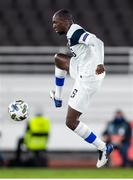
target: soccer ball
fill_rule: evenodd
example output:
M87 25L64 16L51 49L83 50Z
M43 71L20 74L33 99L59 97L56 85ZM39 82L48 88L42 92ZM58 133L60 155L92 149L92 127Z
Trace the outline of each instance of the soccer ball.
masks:
M15 121L21 121L25 120L28 116L28 104L26 103L22 100L17 100L13 102L8 106L8 111L10 115L11 119L13 119Z

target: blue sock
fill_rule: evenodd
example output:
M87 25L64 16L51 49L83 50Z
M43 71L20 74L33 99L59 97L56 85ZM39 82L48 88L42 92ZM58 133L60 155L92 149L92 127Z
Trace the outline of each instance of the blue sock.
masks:
M87 125L82 122L79 122L79 123L75 130L74 131L74 132L84 139L87 143L93 144L96 148L100 150L104 150L106 146L105 142L104 142L97 136L91 131L89 129Z
M92 131L88 136L88 137L83 140L87 141L89 143L93 143L97 137Z

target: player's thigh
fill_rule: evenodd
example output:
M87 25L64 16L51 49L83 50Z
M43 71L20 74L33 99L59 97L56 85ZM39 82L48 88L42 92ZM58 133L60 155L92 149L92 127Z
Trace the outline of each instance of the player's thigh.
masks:
M63 70L65 70L69 72L70 56L69 58L69 56L65 54L59 53L60 54L56 54L55 57L55 65L59 68Z

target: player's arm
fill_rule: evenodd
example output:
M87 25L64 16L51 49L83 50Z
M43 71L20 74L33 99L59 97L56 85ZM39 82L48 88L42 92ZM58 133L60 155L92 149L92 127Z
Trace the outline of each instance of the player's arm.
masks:
M96 50L99 58L98 59L98 65L96 70L96 74L100 74L104 72L105 71L104 62L104 43L98 38L94 35L87 32L86 32L82 34L79 40L79 43L83 43L83 44L92 46L96 46Z
M104 45L102 41L100 39L96 38L95 37L96 41L95 39L96 43L95 45L97 46L97 51L99 59L99 64L97 65L96 72L97 76L99 74L103 74L101 73L105 72L104 61Z

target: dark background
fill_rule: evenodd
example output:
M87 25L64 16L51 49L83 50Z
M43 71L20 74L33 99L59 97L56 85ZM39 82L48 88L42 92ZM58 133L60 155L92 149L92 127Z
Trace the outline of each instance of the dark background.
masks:
M51 20L54 13L58 10L63 8L68 9L71 11L75 19L75 22L80 24L82 26L87 30L95 34L105 42L105 46L133 46L133 1L131 0L77 0L0 0L0 46L17 45L28 45L32 46L47 45L53 46L58 45L65 45L66 41L64 37L57 37L56 33L53 32Z

